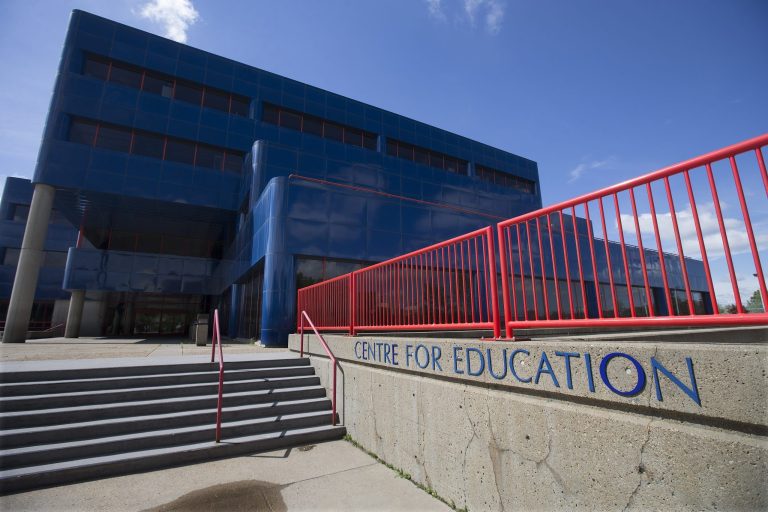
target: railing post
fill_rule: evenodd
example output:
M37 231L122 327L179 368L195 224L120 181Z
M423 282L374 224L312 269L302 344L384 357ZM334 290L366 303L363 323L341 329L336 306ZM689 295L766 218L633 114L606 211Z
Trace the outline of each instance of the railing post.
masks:
M357 271L353 271L350 275L349 294L349 335L353 337L356 333L355 328L356 306L356 283Z
M497 229L497 234L499 249L499 254L501 270L502 288L502 297L504 309L505 337L512 340L513 334L511 326L512 317L510 296L509 289L509 280L507 264L507 251L509 250L506 245L506 238L503 234L503 229L500 223L496 225Z
M302 357L303 359L304 353L304 318L305 312L302 310L300 313L300 357Z
M493 335L495 339L499 339L501 335L500 328L500 317L496 273L495 246L493 236L493 230L489 225L486 229L488 256L488 262L490 274L491 300L492 304L493 324Z

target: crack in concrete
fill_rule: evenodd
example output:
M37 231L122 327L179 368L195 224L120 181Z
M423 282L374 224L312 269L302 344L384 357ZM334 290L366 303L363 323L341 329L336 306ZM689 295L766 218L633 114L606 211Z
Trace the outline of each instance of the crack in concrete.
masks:
M533 461L536 463L537 472L543 465L550 473L559 487L563 490L564 494L570 495L571 493L563 478L549 463L549 458L552 454L552 444L553 440L551 418L549 414L547 414L546 428L547 436L547 451L544 457L537 461Z
M639 450L638 465L637 467L639 476L637 485L636 486L629 496L626 505L621 509L625 512L629 509L632 504L637 493L643 485L645 470L643 463L643 458L644 452L650 440L651 434L651 426L654 421L652 418L646 426L646 436L644 441Z
M463 485L464 503L464 507L467 508L467 459L467 453L472 443L478 436L473 422L468 412L466 404L466 388L463 390L462 407L469 423L472 429L472 436L465 447L462 467L464 487Z
M492 419L489 402L490 401L490 397L486 395L485 400L490 435L489 450L489 455L491 459L493 472L494 472L494 480L499 501L499 504L501 512L505 512L505 506L501 492L500 479L503 483L503 477L502 473L503 469L503 462L500 457L501 455L510 450L506 449L500 448L496 438L492 423Z

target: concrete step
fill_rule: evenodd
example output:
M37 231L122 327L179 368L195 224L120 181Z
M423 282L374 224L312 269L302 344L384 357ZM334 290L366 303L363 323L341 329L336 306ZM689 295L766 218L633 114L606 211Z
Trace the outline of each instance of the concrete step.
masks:
M213 425L216 417L216 408L209 409L193 410L170 413L90 421L52 426L41 426L0 431L0 449L4 450L38 444L74 441L139 432L197 425ZM331 411L331 402L328 398L323 397L289 401L260 403L231 407L224 407L222 411L223 422L230 422L274 416L316 411Z
M40 381L0 384L0 396L5 397L86 391L131 388L143 387L218 382L218 368L215 370L194 372L172 373L163 373L134 376L50 381ZM233 369L225 368L225 382L276 377L284 377L314 375L314 369L310 366L289 366L288 367Z
M217 404L217 394L211 394L126 402L55 408L39 410L4 412L0 413L0 429L14 429L48 425L61 425L88 421L166 413L215 408ZM224 407L230 407L269 402L275 403L290 400L325 397L325 389L318 385L296 387L276 388L242 392L226 393L224 397Z
M7 371L0 372L0 383L13 383L107 378L139 376L157 374L170 374L218 371L218 362L197 362L195 363L176 363L102 367ZM227 370L272 368L282 367L309 366L309 358L287 358L252 360L227 360L225 366Z
M199 425L141 432L82 440L50 444L42 444L0 451L3 469L11 469L29 466L51 464L71 460L98 457L111 454L121 454L152 449L205 442L215 438L215 422L207 425ZM236 421L229 421L222 424L222 440L269 432L290 430L331 424L331 411L314 411L288 415L282 415Z
M152 386L129 389L115 389L49 394L30 396L3 397L0 401L0 412L30 411L51 408L73 407L85 405L109 404L119 402L147 400L218 394L218 382L212 382L167 386ZM319 378L315 376L298 376L294 377L276 377L228 382L224 383L224 393L229 396L234 393L277 388L310 386L319 384Z
M312 427L277 431L227 439L223 443L206 442L102 456L35 466L5 470L0 472L0 490L3 494L72 482L143 471L176 465L186 464L219 458L228 457L341 438L347 432L343 426L324 425Z

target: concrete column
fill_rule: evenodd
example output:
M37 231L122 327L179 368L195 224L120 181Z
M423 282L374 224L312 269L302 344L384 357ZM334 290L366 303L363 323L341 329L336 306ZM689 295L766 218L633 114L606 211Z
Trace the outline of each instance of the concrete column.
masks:
M71 293L70 303L67 318L65 329L65 338L79 338L82 319L82 315L84 306L85 290L73 290Z
M27 221L12 291L8 309L3 339L3 343L21 343L25 342L39 274L39 270L44 258L44 244L50 219L50 214L55 193L55 189L48 185L37 183L35 187Z

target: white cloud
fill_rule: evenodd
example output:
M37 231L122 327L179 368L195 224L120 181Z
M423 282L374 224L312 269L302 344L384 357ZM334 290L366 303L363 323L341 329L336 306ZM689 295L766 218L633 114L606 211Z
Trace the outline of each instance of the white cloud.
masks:
M426 1L430 16L441 21L446 21L446 15L443 9L441 0L424 0Z
M502 23L504 18L506 6L504 0L453 0L452 7L447 7L446 3L441 0L425 0L431 17L443 22L448 19L447 9L451 11L458 22L469 23L470 26L476 27L479 20L486 31L491 34L497 34L501 29ZM460 6L456 5L460 2Z
M190 26L199 21L199 13L195 8L191 0L150 0L141 7L138 13L140 17L147 19L153 22L162 24L164 29L164 36L181 43L187 43L187 32Z
M711 269L716 296L719 304L733 303L733 292L727 266L724 257L725 253L714 205L711 201L705 204L697 204L697 209L703 242ZM729 246L734 263L734 270L742 301L746 302L752 291L758 288L757 279L753 276L754 270L748 236L743 221L739 218L726 216L728 205L721 201L721 209ZM692 211L689 206L683 210L675 210L683 251L686 256L696 259L701 259L700 247ZM657 222L664 252L678 253L671 213L657 213ZM637 217L646 249L656 249L653 216L649 213L642 213ZM752 219L754 234L758 248L768 247L768 223L763 219ZM621 214L621 221L625 235L635 238L634 218L629 214ZM764 251L760 251L762 260L765 260Z
M569 172L569 178L568 182L571 183L579 179L586 171L599 169L607 166L614 162L614 158L607 158L602 160L594 160L589 162L585 162L578 165L573 169Z

